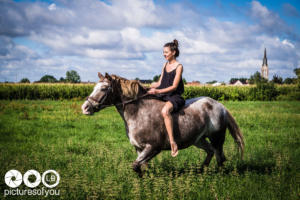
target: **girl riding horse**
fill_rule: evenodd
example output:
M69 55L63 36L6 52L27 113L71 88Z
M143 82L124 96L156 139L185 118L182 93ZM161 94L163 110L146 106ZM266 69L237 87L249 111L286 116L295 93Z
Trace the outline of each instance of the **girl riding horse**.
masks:
M175 38L174 41L165 44L163 50L163 55L167 61L164 66L160 77L159 81L151 84L151 89L147 92L150 94L160 94L160 99L166 102L161 111L169 138L171 146L171 151L172 149L171 155L174 157L178 155L178 148L173 135L173 121L171 113L177 111L185 104L185 100L183 99L181 95L184 91L184 86L182 78L183 66L176 59L179 55L178 42Z

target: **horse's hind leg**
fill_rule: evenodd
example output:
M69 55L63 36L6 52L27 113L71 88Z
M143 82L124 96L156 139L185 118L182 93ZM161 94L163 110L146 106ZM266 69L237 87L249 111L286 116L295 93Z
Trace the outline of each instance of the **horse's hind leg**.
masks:
M209 142L204 139L206 138L201 138L198 142L194 144L197 147L205 150L207 154L205 161L203 163L201 168L209 166L209 165L214 154L214 150L212 146Z
M226 161L226 158L223 151L223 146L225 139L225 137L226 129L218 132L214 133L212 137L209 137L210 140L215 152L216 158L218 165L219 166L223 166L223 162Z

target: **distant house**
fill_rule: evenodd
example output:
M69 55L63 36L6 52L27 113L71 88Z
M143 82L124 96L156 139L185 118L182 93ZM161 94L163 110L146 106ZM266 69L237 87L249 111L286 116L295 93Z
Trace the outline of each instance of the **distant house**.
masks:
M139 82L141 82L143 84L150 84L154 81L150 80L139 80Z
M242 86L244 84L239 80L237 81L233 84L231 85L238 86Z
M198 81L193 81L191 82L187 82L186 85L191 86L199 86L202 84Z
M246 83L242 83L240 80L238 80L234 83L229 85L234 86L248 86L249 84L248 85L248 80L246 80Z
M219 86L223 84L219 82L218 82L215 83L211 85L214 86Z

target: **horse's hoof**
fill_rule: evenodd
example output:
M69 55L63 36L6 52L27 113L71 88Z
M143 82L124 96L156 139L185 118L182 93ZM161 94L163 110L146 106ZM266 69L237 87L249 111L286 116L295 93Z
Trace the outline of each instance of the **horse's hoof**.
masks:
M134 163L133 161L132 167L135 172L140 173L141 173L141 167L139 163L135 161Z

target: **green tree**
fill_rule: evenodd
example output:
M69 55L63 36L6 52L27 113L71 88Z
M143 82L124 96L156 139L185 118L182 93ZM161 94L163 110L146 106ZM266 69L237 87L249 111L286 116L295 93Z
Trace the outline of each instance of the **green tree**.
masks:
M75 83L79 83L81 82L79 74L74 70L70 70L72 71L67 71L66 74L66 81L68 82Z
M244 84L248 83L247 82L247 78L239 78L240 81Z
M297 78L300 78L300 68L296 68L295 67L294 72L297 76Z
M273 83L282 84L283 82L283 81L282 77L279 76L275 74L273 77L272 81Z
M54 76L50 75L45 75L37 82L43 82L52 83L57 82L57 80Z
M291 78L287 77L283 82L285 84L291 84L296 83L296 79L295 78Z
M297 78L297 82L299 89L300 87L300 68L295 68L294 71L295 75L296 73Z
M20 83L30 83L30 80L27 78L22 78L20 81Z
M59 82L66 82L66 79L62 77L59 79Z
M268 82L268 80L262 77L260 73L258 71L256 72L252 75L251 75L249 80L249 84L253 84L266 83Z
M237 80L238 82L238 78L231 78L229 82L230 84L234 84Z
M161 75L155 75L153 78L154 83L155 82L159 81L159 79Z

